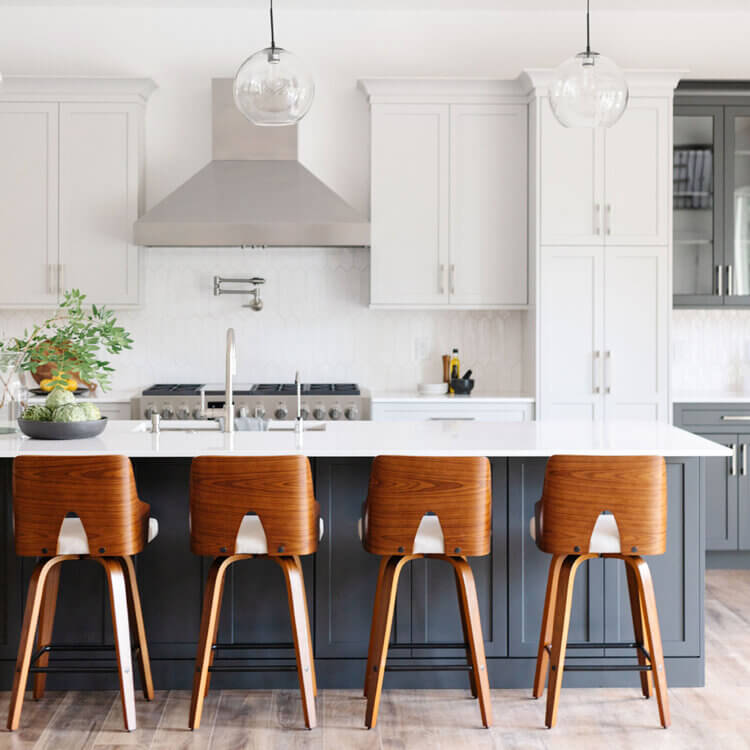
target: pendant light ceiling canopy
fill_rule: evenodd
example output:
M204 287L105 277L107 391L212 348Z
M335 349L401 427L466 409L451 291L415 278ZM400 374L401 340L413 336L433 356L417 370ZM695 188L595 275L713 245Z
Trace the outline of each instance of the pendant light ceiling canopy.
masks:
M312 77L295 55L276 45L274 30L273 0L269 0L271 45L253 54L242 63L235 76L233 89L235 103L240 112L257 126L279 126L296 124L309 110L313 102L315 86Z
M586 13L586 50L563 62L555 71L549 95L550 105L555 116L565 127L610 127L618 121L626 109L629 96L627 83L622 72L612 60L590 49L589 0L587 0Z

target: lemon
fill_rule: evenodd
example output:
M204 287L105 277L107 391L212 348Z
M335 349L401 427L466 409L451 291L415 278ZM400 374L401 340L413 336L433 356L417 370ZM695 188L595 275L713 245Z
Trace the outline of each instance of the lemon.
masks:
M49 392L56 388L62 388L69 391L75 391L78 385L77 381L74 379L66 379L58 376L57 377L45 379L41 381L40 386L43 390Z

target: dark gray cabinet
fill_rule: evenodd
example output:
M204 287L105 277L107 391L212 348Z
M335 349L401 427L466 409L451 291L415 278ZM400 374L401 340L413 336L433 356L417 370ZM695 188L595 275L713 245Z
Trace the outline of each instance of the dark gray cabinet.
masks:
M700 656L702 646L703 577L702 544L700 529L699 475L700 465L697 459L668 459L668 537L666 554L647 558L654 580L665 655L669 657ZM530 536L528 527L534 504L540 497L546 459L509 459L509 656L536 656L550 556L539 551ZM626 580L621 561L596 559L588 562L576 577L569 640L577 642L611 642L626 641L633 638ZM626 652L619 650L604 654L594 649L585 651L584 658L593 656L622 657Z
M673 217L673 286L675 307L740 307L750 305L750 83L683 81L677 88L674 104Z

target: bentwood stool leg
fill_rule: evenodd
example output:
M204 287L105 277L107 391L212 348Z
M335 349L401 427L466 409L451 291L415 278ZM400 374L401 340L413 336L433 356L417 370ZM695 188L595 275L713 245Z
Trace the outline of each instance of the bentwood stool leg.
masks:
M454 567L454 573L456 584L459 611L461 622L464 642L466 645L466 653L467 661L471 661L472 657L471 655L470 634L462 593L461 579L457 570ZM478 698L476 678L473 668L469 673L470 690L473 698Z
M201 626L196 661L189 719L189 729L194 730L199 729L204 699L207 691L209 668L212 661L212 654L215 635L217 631L223 588L223 583L227 568L235 561L244 557L235 555L228 557L218 557L213 561L205 587L201 620Z
M311 665L313 689L313 694L316 698L318 693L314 656L314 649L312 639L312 631L310 627L310 622L307 599L306 592L306 588L304 584L304 578L301 560L300 556L293 556L294 559L299 569L303 587L305 594L304 600L305 606L305 617L308 624L307 628L308 632L309 646L309 651L311 655Z
M131 557L125 556L120 559L125 576L128 602L128 611L131 630L131 637L138 646L138 661L144 699L150 701L154 699L154 691L147 640L137 580L133 561Z
M492 716L491 699L478 601L473 573L467 561L461 558L448 557L456 572L460 583L461 597L468 630L471 655L472 669L477 690L483 725L489 728L492 724Z
M563 676L572 601L573 588L575 575L580 565L586 560L597 555L572 555L566 557L562 565L555 607L553 634L551 648L549 684L547 693L546 724L548 728L554 727L556 723L560 692Z
M652 667L654 686L658 705L661 724L665 728L670 727L671 721L664 658L653 583L649 567L642 557L631 557L626 561L636 573L638 578L640 598Z
M44 589L50 571L66 559L74 559L68 556L58 556L53 558L40 561L35 568L32 574L28 589L12 691L7 726L10 731L16 730L19 725L22 708L33 650L35 636L39 619Z
M633 569L628 563L624 562L627 580L635 643L647 649L643 611L641 604L637 577ZM642 693L646 699L650 698L653 692L653 679L651 671L640 671L640 677ZM638 648L637 653L638 662L639 666L648 666L648 661L642 650Z
M378 621L378 612L381 605L382 593L382 588L385 571L390 558L387 556L382 556L380 562L378 576L374 599L372 620L368 651L367 664L365 674L363 693L367 698L368 683L370 673L374 664L374 657L376 638L376 624Z
M555 607L561 567L565 559L565 555L554 555L551 561L550 565L542 620L533 690L533 698L540 698L543 693L549 667L549 653L548 648L551 644L555 614Z
M38 653L44 648L50 645L52 639L61 567L57 565L50 569L44 588L39 620L36 649ZM39 672L34 675L33 688L33 696L35 700L41 699L44 695L46 683L46 672ZM39 667L47 667L49 663L49 651L41 652L37 663Z
M299 681L306 727L313 730L317 724L314 690L314 670L309 623L307 615L306 598L301 566L293 557L274 557L275 561L280 565L285 576L287 587L290 615L294 640Z

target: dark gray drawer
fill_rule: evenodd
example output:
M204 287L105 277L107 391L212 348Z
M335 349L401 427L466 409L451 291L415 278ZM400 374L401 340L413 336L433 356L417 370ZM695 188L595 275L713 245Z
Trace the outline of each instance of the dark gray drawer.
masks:
M750 403L742 404L675 404L675 425L690 430L695 430L703 428L720 429L735 432L750 432Z

